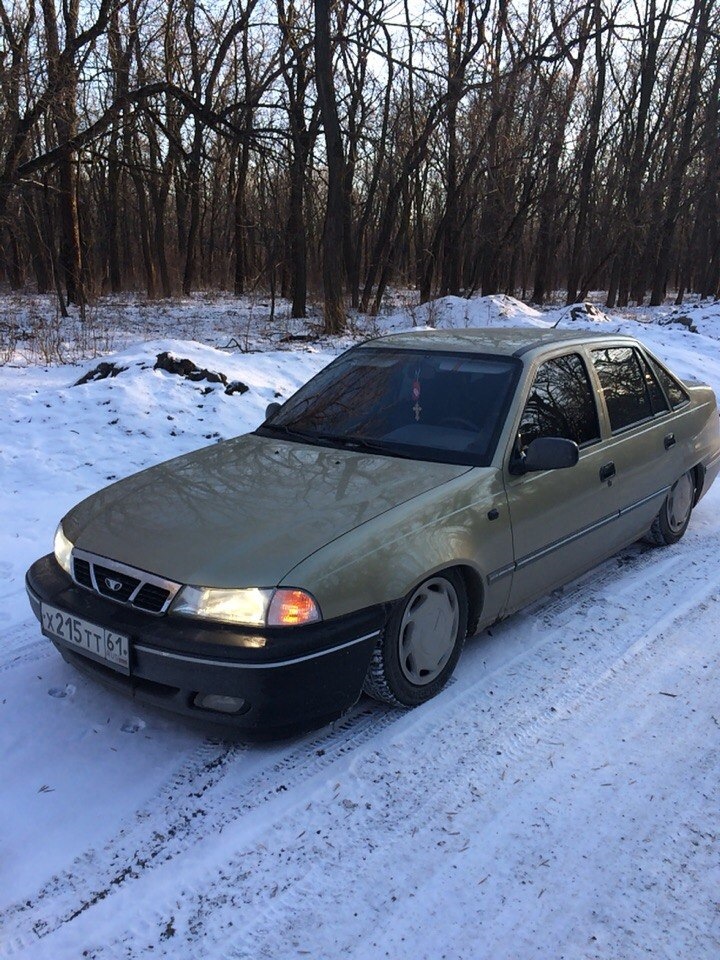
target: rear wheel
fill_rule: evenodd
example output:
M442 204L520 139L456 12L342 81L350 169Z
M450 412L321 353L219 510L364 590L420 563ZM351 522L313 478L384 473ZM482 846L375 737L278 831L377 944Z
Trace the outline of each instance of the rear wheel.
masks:
M364 686L365 692L376 699L398 706L411 707L429 700L441 690L451 675L459 658L467 631L468 611L467 595L462 577L454 571L448 571L427 579L409 594L391 615L374 651Z
M684 534L688 526L692 512L695 495L695 483L693 473L689 471L677 480L671 488L646 538L650 543L658 545L670 545L679 541Z

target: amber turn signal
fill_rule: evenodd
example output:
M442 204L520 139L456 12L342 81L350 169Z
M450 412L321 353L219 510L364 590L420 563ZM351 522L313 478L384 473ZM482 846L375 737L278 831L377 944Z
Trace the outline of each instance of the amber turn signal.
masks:
M312 596L303 590L291 588L280 588L275 591L269 607L267 619L268 626L286 626L299 625L316 622L322 619L318 605Z

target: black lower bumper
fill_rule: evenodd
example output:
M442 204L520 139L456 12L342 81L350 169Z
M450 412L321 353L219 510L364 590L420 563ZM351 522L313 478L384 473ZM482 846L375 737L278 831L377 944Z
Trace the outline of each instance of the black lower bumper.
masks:
M348 710L358 700L372 652L387 614L384 606L371 607L337 619L303 627L253 630L169 616L154 616L106 599L75 584L50 555L33 563L26 576L26 587L33 611L41 622L40 606L43 602L98 625L130 637L130 672L128 676L93 658L59 638L46 633L68 663L136 700L189 716L216 721L259 736L281 736L328 722ZM197 695L210 694L239 698L244 703L236 713L221 713L196 706Z

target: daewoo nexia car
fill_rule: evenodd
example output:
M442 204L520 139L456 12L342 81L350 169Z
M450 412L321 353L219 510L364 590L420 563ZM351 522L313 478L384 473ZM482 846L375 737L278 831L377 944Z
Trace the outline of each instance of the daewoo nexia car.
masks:
M465 637L586 570L639 537L670 545L684 535L693 507L715 479L720 465L719 422L715 396L709 386L682 382L634 338L531 329L404 332L365 343L340 356L281 406L272 403L265 422L254 432L147 469L91 496L65 515L55 535L54 553L37 561L27 573L27 591L43 631L69 663L142 701L271 736L336 718L355 703L363 691L396 706L414 706L437 694L455 669Z

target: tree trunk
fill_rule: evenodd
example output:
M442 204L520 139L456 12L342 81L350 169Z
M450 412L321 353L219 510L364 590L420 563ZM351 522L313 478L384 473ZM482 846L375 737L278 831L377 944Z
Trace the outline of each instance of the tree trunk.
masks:
M188 172L189 214L185 247L185 262L182 287L184 293L187 297L192 291L196 276L197 250L200 228L200 184L201 158L203 131L200 122L196 117L195 122L195 131L187 167Z
M46 250L46 245L38 222L39 214L31 188L24 186L21 191L25 229L28 239L36 282L37 292L41 294L48 292L51 286L51 279Z
M120 168L117 155L117 133L113 125L108 160L107 193L107 208L105 226L105 252L109 285L112 293L119 293L122 288L122 281L118 240L120 176Z
M593 206L592 187L593 173L596 165L598 140L604 100L607 68L607 60L603 47L602 21L603 11L601 0L594 0L593 15L593 26L595 33L595 46L596 80L588 122L588 132L587 143L583 154L578 193L578 211L568 274L566 304L577 303L580 285L584 285L584 267L588 228L591 219Z
M656 306L663 303L670 264L670 257L679 211L680 201L685 174L691 159L691 145L694 120L699 101L702 64L708 37L708 20L711 3L706 0L695 0L693 11L690 22L689 34L695 35L695 45L681 134L670 179L670 186L666 207L666 215L662 224L659 250L653 275L650 305Z
M316 82L326 150L328 182L323 238L324 333L328 334L340 334L345 327L345 312L343 296L344 265L343 206L344 154L335 92L332 61L331 26L331 0L315 0L315 36L314 43L316 66Z
M294 154L290 166L290 188L288 224L287 228L290 259L290 293L292 302L291 313L292 318L304 318L307 314L306 302L307 294L307 250L304 206L305 158L300 144L293 143Z
M166 195L154 199L153 203L154 219L154 243L160 281L162 296L167 299L171 297L173 292L167 261L167 249L165 219Z
M237 157L235 192L233 208L233 245L235 254L234 277L234 294L241 297L246 291L248 212L246 202L246 185L249 162L249 153L246 143L239 147Z
M78 210L76 156L70 149L64 149L58 161L58 203L60 219L60 267L65 283L67 302L84 305L79 214ZM56 10L53 0L42 0L50 78L57 92L51 106L58 146L66 145L77 132L77 86L78 80L74 60L67 57L61 57ZM79 0L71 0L64 8L66 45L74 39L77 31L78 10Z

